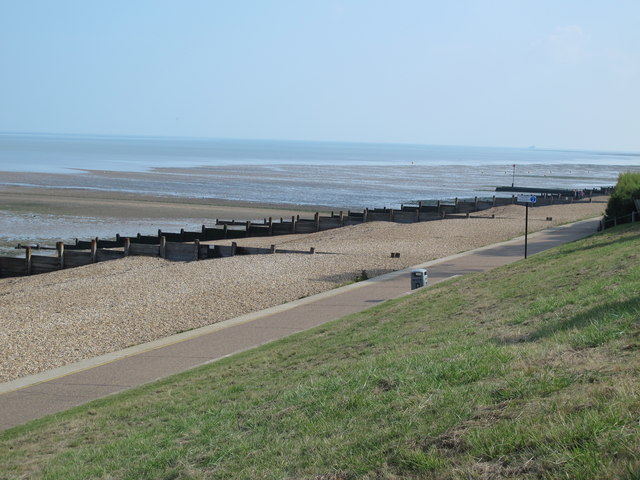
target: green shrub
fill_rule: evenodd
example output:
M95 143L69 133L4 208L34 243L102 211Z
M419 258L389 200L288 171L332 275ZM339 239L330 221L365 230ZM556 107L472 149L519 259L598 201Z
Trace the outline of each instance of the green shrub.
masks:
M630 215L635 209L634 198L640 198L640 173L635 173L627 172L620 175L614 190L609 199L606 211L606 215L611 218L619 218Z

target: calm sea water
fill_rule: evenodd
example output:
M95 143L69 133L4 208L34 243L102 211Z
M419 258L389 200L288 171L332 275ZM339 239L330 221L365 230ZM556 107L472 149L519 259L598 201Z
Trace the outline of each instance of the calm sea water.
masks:
M26 184L45 188L58 187L134 192L150 194L292 204L323 205L339 208L388 207L419 200L493 195L496 186L507 185L579 189L614 185L620 172L640 170L640 154L612 152L444 146L279 141L156 138L0 134L0 181L0 185ZM1 172L39 172L52 174L37 180L28 176L5 175Z

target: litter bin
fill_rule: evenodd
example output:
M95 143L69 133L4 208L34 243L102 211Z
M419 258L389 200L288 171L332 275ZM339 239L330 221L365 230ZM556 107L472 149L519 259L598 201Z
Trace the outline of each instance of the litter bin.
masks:
M428 282L428 275L426 269L415 269L411 271L411 288L412 290L420 288L426 286Z

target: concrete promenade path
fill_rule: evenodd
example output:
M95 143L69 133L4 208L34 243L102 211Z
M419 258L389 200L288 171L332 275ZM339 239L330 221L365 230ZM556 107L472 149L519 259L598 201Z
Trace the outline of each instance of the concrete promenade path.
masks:
M430 285L458 275L485 271L522 259L524 254L524 236L513 240L440 259L336 289L286 304L84 361L35 375L0 384L0 431L78 405L208 363L371 307L387 300L410 293L410 269L427 267ZM529 255L591 235L597 231L600 219L591 219L534 233L528 236L528 251Z

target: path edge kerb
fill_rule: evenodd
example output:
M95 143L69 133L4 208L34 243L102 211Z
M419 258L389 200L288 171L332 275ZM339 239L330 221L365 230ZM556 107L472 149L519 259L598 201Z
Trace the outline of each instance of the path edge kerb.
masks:
M519 236L509 240L492 244L429 261L359 282L339 287L280 305L243 315L216 323L166 337L70 364L43 372L23 377L0 384L0 395L11 392L87 370L132 356L148 352L213 333L234 326L246 323L268 316L292 309L296 307L365 287L369 285L402 276L417 268L425 268L475 253L524 240L524 236ZM529 234L529 238L578 224L588 222L601 217L596 217L554 227ZM411 293L409 279L407 283L408 289L407 293Z

